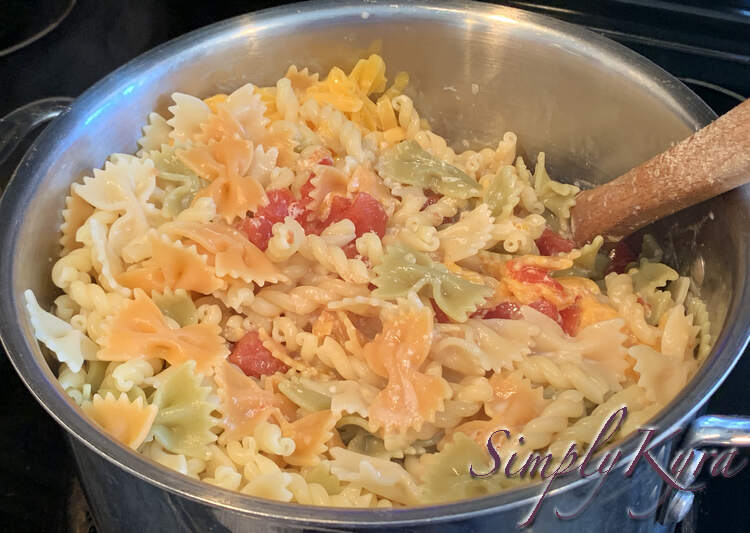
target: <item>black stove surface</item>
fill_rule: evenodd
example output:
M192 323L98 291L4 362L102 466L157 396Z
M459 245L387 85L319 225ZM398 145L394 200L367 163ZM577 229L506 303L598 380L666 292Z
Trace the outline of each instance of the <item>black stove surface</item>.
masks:
M76 96L99 79L132 58L165 41L202 26L236 15L282 3L237 1L192 2L169 0L150 2L107 0L79 0L56 28L30 44L5 55L2 51L43 29L41 19L56 20L64 1L2 0L0 10L0 116L25 103L48 96ZM732 107L744 96L750 95L750 0L686 1L678 2L635 0L549 0L545 1L508 1L502 3L546 14L593 29L638 51L685 81L720 115ZM24 387L6 358L0 355L0 446L4 453L0 457L0 531L79 532L93 529L61 428L40 407ZM698 498L684 531L749 531L742 520L748 516L746 490L750 485L750 468L734 478L713 480ZM745 356L708 404L708 413L750 415L750 359Z

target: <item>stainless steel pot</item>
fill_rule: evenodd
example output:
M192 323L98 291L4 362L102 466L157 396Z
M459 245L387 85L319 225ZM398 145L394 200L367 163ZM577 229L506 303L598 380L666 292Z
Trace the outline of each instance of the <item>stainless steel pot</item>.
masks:
M202 484L168 470L123 447L104 435L66 398L34 337L22 303L22 290L32 287L43 304L50 304L55 293L48 277L56 254L60 212L70 184L114 152L133 152L144 118L153 108L166 113L170 93L177 90L202 96L231 89L248 80L260 85L274 82L291 62L325 72L332 64L349 66L366 51L378 50L392 71L407 70L412 76L412 94L435 129L455 141L467 139L473 144L496 141L506 129L516 131L527 156L545 149L554 176L591 184L604 182L686 136L715 117L709 108L675 78L626 48L575 26L517 10L474 3L397 4L350 1L302 4L235 18L197 31L159 47L115 71L85 93L38 138L21 163L0 204L0 270L0 324L4 346L27 387L69 434L82 479L101 531L320 531L402 527L410 531L486 530L511 529L527 515L540 489L533 486L489 497L440 506L390 510L329 509L264 501ZM694 274L709 305L717 340L712 354L686 389L652 423L663 431L687 427L733 366L747 344L750 309L748 212L750 191L742 188L683 213L655 227L681 272ZM659 526L666 529L690 507L690 493L676 493L655 519L629 520L626 508L642 509L653 504L661 492L661 481L649 468L639 468L631 479L623 478L622 470L638 444L633 436L620 445L626 455L617 472L611 474L591 507L574 521L560 521L553 517L553 507L568 512L587 497L596 478L568 478L554 490L531 529L535 531L647 531ZM690 446L748 443L747 422L713 417L694 425ZM657 455L668 460L672 444L665 442ZM18 125L26 120L23 112L4 122Z

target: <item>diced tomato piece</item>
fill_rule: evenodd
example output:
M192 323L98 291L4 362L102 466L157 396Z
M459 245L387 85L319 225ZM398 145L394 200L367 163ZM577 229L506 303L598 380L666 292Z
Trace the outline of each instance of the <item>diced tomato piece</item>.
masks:
M283 189L274 189L267 191L268 203L257 210L254 216L248 217L237 224L237 228L244 233L252 243L262 250L266 250L272 233L272 227L274 223L281 222L292 212L295 214L301 213L304 209L294 207L297 203L290 191Z
M325 157L318 161L318 164L328 166L333 166L333 160L329 157Z
M323 221L318 219L314 211L304 209L300 215L296 218L304 230L306 235L314 234L319 235L326 227Z
M352 201L344 196L335 196L332 198L328 217L324 223L324 228L347 217L349 210L352 205Z
M559 311L562 329L570 336L576 336L580 323L581 316L581 309L578 304L574 304Z
M425 209L429 206L435 204L442 196L442 195L433 191L429 189L425 189L424 192L426 199L424 203L421 208L421 211Z
M501 319L518 319L522 318L519 305L513 302L507 301L508 302L503 302L494 308L483 311L482 317L488 319L492 319L496 318Z
M290 191L286 189L272 189L267 192L268 204L259 208L255 214L255 218L263 217L274 223L283 221L285 217L289 215L290 208L295 201L294 197Z
M565 238L546 227L541 236L538 239L534 240L541 255L546 256L555 255L559 253L565 253L569 252L575 248L575 243L571 240Z
M636 254L625 240L620 240L609 253L609 264L606 270L606 274L613 272L620 274L625 272L628 264L636 260L637 258Z
M381 239L385 234L388 217L382 205L373 197L366 193L358 193L354 198L347 217L354 223L358 237L368 232L375 232Z
M334 197L331 203L330 213L325 223L326 227L331 224L346 218L352 221L355 227L355 232L357 237L371 231L375 232L381 238L385 235L385 231L388 217L382 205L373 197L367 193L361 192L356 195L353 200L338 196Z
M257 331L252 331L247 333L244 337L237 342L227 360L236 365L248 376L258 378L262 375L271 375L279 371L285 372L288 368L284 363L273 357L270 351L263 346Z
M244 233L251 242L261 250L266 250L272 233L272 229L273 223L264 217L248 217L240 222L237 227L240 231Z
M431 304L433 309L435 313L435 318L437 322L442 323L449 323L453 321L450 318L436 303L433 299L430 299Z
M538 283L547 285L559 291L563 291L563 287L555 280L551 277L547 271L539 267L531 265L524 265L519 268L511 268L510 270L512 278L525 283Z
M552 319L559 323L560 321L560 314L554 304L543 298L529 304L529 308L530 307L546 315Z

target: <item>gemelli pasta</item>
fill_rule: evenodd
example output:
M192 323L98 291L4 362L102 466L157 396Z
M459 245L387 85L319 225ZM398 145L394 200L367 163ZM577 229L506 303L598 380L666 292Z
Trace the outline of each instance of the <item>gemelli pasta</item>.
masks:
M62 214L61 253L50 274L61 293L51 313L41 308L31 290L24 294L35 335L57 358L60 385L102 431L156 462L207 483L259 497L317 505L380 507L426 504L481 495L515 486L519 480L470 477L467 465L486 462L486 442L498 428L525 435L524 451L563 452L571 442L587 445L613 410L627 405L633 421L644 422L682 389L711 348L706 306L691 289L691 281L660 261L663 254L649 237L640 256L621 243L607 258L601 237L578 250L568 238L570 213L578 188L552 180L542 152L530 163L517 156L515 134L504 133L495 147L457 153L418 114L416 103L404 93L409 77L400 72L389 85L383 60L374 55L359 61L350 73L334 67L324 78L292 66L273 87L246 86L204 99L175 92L169 118L151 112L136 155L113 154L102 167L72 186ZM519 445L497 442L501 455Z

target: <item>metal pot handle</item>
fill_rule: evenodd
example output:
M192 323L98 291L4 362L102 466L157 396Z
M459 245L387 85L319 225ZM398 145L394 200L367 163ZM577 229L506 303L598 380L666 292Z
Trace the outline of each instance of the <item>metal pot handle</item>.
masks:
M4 165L14 152L23 139L32 131L39 126L55 118L69 109L73 99L68 97L52 97L34 101L16 109L0 119L0 167Z
M681 448L676 456L688 457L691 450L694 452L688 466L678 478L682 486L688 486L695 481L695 466L702 464L706 453L698 449L709 446L720 447L750 447L750 418L738 416L714 415L704 415L694 420L689 427L681 444ZM672 525L683 520L691 508L694 498L694 493L689 491L675 491L668 487L664 489L672 492L664 506L659 522L664 525Z

